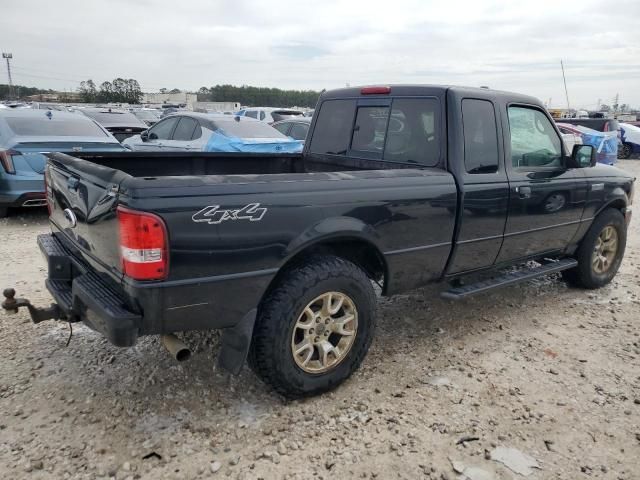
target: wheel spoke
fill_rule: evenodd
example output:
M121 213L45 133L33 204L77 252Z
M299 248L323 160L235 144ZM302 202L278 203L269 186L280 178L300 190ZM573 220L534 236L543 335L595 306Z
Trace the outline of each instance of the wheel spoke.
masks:
M306 350L311 350L312 353L313 351L313 346L312 342L308 339L304 339L304 340L294 346L294 352L297 356L298 355Z
M332 292L330 292L322 296L322 301L321 314L327 317L331 315L331 304L333 296Z
M339 296L336 301L336 302L330 305L329 310L330 315L334 315L337 314L342 307L344 302L344 296Z
M338 348L334 346L327 340L323 340L316 345L318 349L319 355L319 360L322 366L325 367L329 366L329 354L333 354L336 360L340 357L340 352Z
M347 314L345 316L335 320L332 325L332 330L333 332L343 336L352 336L355 332L351 329L348 330L344 328L356 318L353 314Z

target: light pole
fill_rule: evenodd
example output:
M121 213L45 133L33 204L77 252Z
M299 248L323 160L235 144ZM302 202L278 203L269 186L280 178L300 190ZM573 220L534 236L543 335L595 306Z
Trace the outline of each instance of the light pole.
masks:
M9 99L13 99L13 86L11 73L10 66L10 61L13 57L12 58L12 53L6 53L2 52L2 58L6 59L7 66L7 70L9 85Z

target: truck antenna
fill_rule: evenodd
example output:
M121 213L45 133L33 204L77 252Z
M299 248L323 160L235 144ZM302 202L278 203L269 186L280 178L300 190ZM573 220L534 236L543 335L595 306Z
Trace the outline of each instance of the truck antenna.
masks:
M567 110L570 110L570 106L568 93L565 74L563 63L562 59L561 61L561 66L564 84L565 93L567 102Z

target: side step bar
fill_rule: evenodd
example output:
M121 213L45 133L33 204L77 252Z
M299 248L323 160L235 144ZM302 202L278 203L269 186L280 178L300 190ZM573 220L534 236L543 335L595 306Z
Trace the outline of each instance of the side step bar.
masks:
M569 258L559 260L547 263L535 268L531 268L507 273L503 275L468 285L452 288L441 293L442 298L453 300L458 300L491 290L497 288L508 286L572 268L577 266L578 262L575 259Z

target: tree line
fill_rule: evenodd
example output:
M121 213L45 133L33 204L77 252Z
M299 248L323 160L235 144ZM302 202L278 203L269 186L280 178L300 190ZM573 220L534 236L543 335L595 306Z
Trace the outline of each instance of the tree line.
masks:
M203 86L197 91L199 101L204 101L221 102L226 101L239 102L243 105L251 106L314 107L321 92L310 90L284 90L276 88L261 87L224 85L217 85L209 88Z
M136 104L141 102L143 95L141 88L138 81L134 79L115 78L112 82L107 81L103 82L97 88L93 80L81 81L78 91L83 102L90 103L123 103Z

